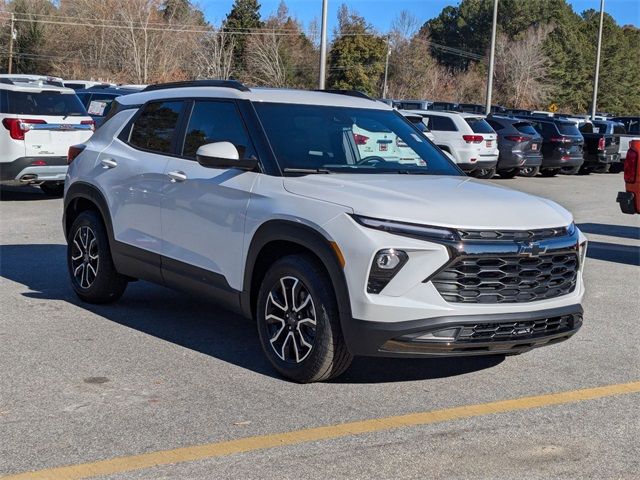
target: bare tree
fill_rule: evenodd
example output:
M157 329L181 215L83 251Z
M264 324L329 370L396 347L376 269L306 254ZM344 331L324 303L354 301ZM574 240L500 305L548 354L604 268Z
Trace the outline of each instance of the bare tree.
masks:
M265 34L251 35L247 42L247 52L251 53L246 57L247 73L253 82L263 85L267 85L275 87L282 87L286 85L286 72L284 63L280 51L282 41L282 37L273 31Z
M221 29L206 34L201 38L196 40L193 51L194 55L194 64L196 67L193 73L196 78L230 79L233 65L234 38Z

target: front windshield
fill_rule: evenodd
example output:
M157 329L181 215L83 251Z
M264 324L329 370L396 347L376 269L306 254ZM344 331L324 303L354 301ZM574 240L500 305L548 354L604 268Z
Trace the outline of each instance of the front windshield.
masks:
M438 175L462 175L444 154L400 115L395 111L343 107L264 103L255 102L255 106L280 166L285 173L297 170L322 171L345 173L408 173Z

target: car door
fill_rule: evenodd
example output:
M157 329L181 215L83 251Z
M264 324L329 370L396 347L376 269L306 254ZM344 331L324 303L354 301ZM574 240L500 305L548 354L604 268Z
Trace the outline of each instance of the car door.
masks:
M162 262L163 278L168 285L179 287L205 285L225 290L242 288L241 268L245 218L252 187L258 174L235 169L202 167L195 159L196 151L201 146L212 142L229 141L237 147L241 158L256 158L256 152L235 101L217 100L196 100L188 106L189 113L185 121L184 135L177 150L178 156L169 160L165 168L166 184L163 197L162 218L163 239Z
M131 122L98 158L99 167L102 169L96 180L104 192L109 192L105 196L110 211L115 239L131 258L152 263L157 270L152 273L159 277L160 269L159 261L161 250L161 206L162 190L167 184L165 170L170 154L175 148L178 123L185 101L168 100L146 103L133 118ZM157 254L151 257L148 253Z

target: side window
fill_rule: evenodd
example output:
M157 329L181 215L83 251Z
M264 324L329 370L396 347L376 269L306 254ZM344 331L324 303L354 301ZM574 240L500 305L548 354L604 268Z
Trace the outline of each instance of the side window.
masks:
M433 115L435 116L429 116L430 121L429 124L431 130L440 131L458 131L452 119L445 117L439 116Z
M182 156L195 159L197 149L201 146L210 143L222 141L227 141L235 145L238 150L240 158L255 158L255 151L252 145L240 115L234 103L218 101L196 101L194 105L186 131L182 152Z
M499 123L495 121L490 119L486 119L486 121L496 132L503 129L505 127Z
M542 126L542 132L545 137L552 137L558 135L558 133L555 127L556 126L549 122L540 122Z
M593 133L594 127L593 129L593 124L584 122L584 124L579 127L580 132L583 133Z
M155 102L147 104L132 126L129 142L132 146L146 150L159 153L171 153L171 145L175 133L179 115L183 105L183 101L168 101L164 102Z

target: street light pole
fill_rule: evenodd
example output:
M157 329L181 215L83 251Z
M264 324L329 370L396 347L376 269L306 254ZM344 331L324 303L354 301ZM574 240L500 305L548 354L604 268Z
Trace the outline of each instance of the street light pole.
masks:
M13 54L14 32L14 20L15 18L13 12L11 15L10 33L9 44L8 70L8 74L12 74L12 60Z
M600 5L600 13L599 26L597 46L596 63L595 69L594 82L593 95L591 107L591 119L594 120L596 115L597 99L599 77L600 59L601 51L601 47L603 28L604 4L604 0L601 0Z
M387 35L387 48L385 64L384 77L382 97L384 99L388 98L387 97L387 83L388 77L389 59L391 51L390 48L390 35Z
M492 94L493 78L494 68L495 52L495 48L497 25L498 0L494 0L493 18L492 29L492 33L490 51L489 69L488 74L487 84L486 105L485 112L487 115L491 113Z
M327 44L327 20L328 0L322 0L322 10L321 33L320 56L319 81L319 90L325 90L326 68Z

